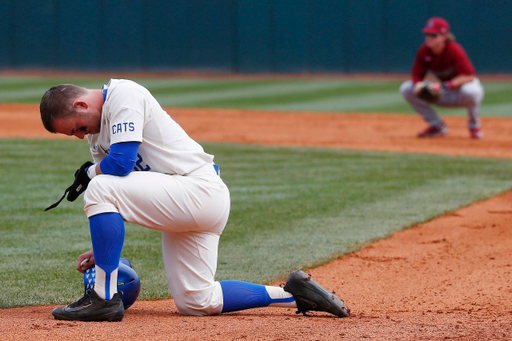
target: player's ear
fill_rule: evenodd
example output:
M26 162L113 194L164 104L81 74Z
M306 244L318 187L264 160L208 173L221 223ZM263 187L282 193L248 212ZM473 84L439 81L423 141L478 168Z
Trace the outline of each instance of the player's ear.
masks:
M79 108L88 109L89 106L87 102L81 99L76 99L73 104L73 105L75 108Z

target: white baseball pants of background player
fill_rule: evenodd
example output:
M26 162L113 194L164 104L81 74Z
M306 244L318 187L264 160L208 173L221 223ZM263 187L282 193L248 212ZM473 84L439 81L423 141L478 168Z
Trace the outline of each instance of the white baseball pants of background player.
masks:
M415 111L419 113L428 124L433 127L441 125L443 122L436 112L431 106L432 104L443 107L465 107L468 111L468 129L479 128L481 125L479 116L481 103L484 97L484 90L478 78L476 78L472 81L464 84L458 89L446 90L437 102L431 103L420 98L414 95L413 86L413 82L409 80L403 83L400 87L400 91L404 98L408 101Z
M220 314L222 310L223 298L221 285L214 280L217 264L219 238L227 222L230 209L230 194L227 187L215 171L212 164L208 164L186 176L170 175L154 172L133 172L124 177L105 175L98 175L92 179L84 196L86 214L88 218L98 214L112 212L119 213L124 221L137 224L149 228L162 231L162 244L164 264L171 292L180 313L184 315L211 315Z

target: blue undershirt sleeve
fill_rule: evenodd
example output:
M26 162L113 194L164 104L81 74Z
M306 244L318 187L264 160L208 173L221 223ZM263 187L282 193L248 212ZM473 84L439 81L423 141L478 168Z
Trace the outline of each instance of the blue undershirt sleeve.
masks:
M118 176L126 176L132 172L137 161L138 149L140 142L134 141L129 142L122 142L111 145L110 151L108 155L102 160L100 164L100 168L103 174L113 175Z

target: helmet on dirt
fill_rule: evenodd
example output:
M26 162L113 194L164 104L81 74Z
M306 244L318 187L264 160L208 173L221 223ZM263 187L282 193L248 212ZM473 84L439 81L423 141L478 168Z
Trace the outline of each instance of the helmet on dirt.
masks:
M132 269L131 264L126 258L121 258L118 270L117 288L124 305L124 309L128 308L135 302L139 295L141 286L139 277L136 272ZM84 272L84 287L85 291L93 289L95 284L96 270L94 265L85 271Z

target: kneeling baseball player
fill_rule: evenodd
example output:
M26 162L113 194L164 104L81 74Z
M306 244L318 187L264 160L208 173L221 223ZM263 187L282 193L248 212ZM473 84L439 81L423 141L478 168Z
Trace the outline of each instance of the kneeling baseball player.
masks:
M148 90L133 81L113 79L101 89L88 89L69 84L54 86L45 93L41 101L40 110L43 124L48 131L87 139L94 162L86 162L75 172L75 182L69 189L67 199L73 201L84 191L85 212L89 220L93 250L79 256L77 269L83 272L90 266L95 265L96 281L93 289L87 291L83 297L70 305L53 309L55 319L86 321L121 321L125 313L117 288L118 270L125 232L124 221L161 231L164 263L170 289L179 312L184 315L211 315L260 307L295 307L304 314L309 310L325 311L340 317L348 317L350 311L339 298L319 285L307 274L299 270L292 272L283 288L253 284L239 281L215 281L219 238L227 222L230 209L230 192L219 175L219 168L213 162L214 157L206 153L162 108Z

